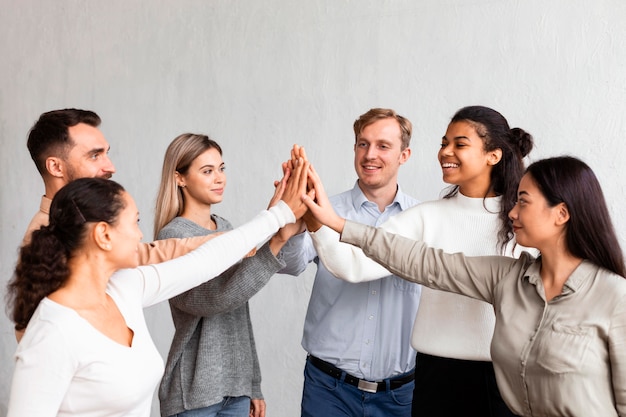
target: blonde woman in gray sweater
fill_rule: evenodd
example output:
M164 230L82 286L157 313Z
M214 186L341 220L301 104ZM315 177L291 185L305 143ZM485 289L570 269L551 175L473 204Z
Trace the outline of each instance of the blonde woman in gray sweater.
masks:
M171 313L176 328L159 391L161 416L183 416L206 417L218 416L265 417L265 403L261 390L261 376L250 317L248 300L262 288L276 272L286 265L275 256L297 227L293 226L281 230L256 252L214 279L169 300ZM169 146L165 155L155 218L155 236L159 239L199 236L231 230L232 226L227 220L212 213L212 205L221 202L226 184L225 166L220 146L206 135L181 134Z

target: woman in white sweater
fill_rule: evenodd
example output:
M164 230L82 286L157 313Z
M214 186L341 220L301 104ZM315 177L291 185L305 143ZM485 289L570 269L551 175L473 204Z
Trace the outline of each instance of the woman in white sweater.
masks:
M65 186L55 195L50 212L50 224L33 233L31 243L22 247L14 277L9 284L9 299L13 322L27 326L24 336L18 346L7 417L89 416L94 417L149 416L152 394L163 373L163 362L150 337L142 309L168 299L218 275L287 223L293 223L306 209L299 198L306 187L306 174L301 176L305 163L297 167L291 180L282 184L274 199L283 198L249 222L210 241L185 256L160 264L138 267L138 245L142 237L138 224L137 208L131 196L116 182L99 178L79 179Z
M431 246L450 252L463 252L469 255L497 255L518 256L521 249L514 244L511 222L507 216L514 203L517 186L523 172L523 158L532 150L532 137L520 128L511 129L506 119L495 110L481 106L469 106L461 109L453 116L443 137L438 155L444 181L452 185L443 199L422 203L392 218L382 225L385 230L425 242ZM412 416L444 417L464 415L468 416L505 417L512 415L502 400L497 387L489 348L494 329L495 317L492 306L485 302L424 287L422 293L412 335L412 346L417 352L416 378L412 409ZM319 257L333 275L354 282L376 279L389 275L388 271L368 258L356 247L339 243L335 232L325 228L312 234Z

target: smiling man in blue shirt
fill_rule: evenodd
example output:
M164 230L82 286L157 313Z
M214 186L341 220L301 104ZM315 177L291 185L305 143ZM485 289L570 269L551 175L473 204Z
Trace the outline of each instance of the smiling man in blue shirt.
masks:
M319 261L308 232L292 237L282 250L283 259L287 265L282 273L297 275L303 272L311 261L317 263L317 271L305 321L302 346L308 352L302 402L302 417L343 416L410 416L414 381L415 353L410 344L413 322L419 302L420 286L403 280L393 275L374 281L355 284L336 279ZM358 179L353 188L331 198L335 211L343 217L365 224L378 226L390 217L417 204L418 201L402 193L397 183L399 167L409 159L411 152L409 147L412 129L410 121L390 109L375 108L368 111L354 122L355 142L354 164Z

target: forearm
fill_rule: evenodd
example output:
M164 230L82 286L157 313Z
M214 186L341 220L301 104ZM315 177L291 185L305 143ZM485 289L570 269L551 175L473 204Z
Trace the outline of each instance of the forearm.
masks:
M246 258L215 278L171 299L170 303L178 309L188 314L199 316L208 316L234 310L242 306L259 291L264 287L274 274L285 265L270 252L269 244L265 244L253 257Z
M139 268L143 276L144 307L171 298L215 277L240 260L254 247L265 240L288 222L294 223L295 218L288 206L280 201L276 206L262 212L250 221L239 227L210 240L197 249L184 256L165 263Z
M422 242L410 239L378 228L347 221L341 236L341 241L361 247L366 255L380 264L394 274L404 279L436 289L464 295L487 302L493 303L493 291L497 282L509 273L516 275L523 264L516 264L514 258L498 257L465 257L462 253L448 254L441 250L430 248Z
M179 239L175 238L160 240L148 243L141 243L139 246L139 265L146 265L160 263L179 257L197 248L206 242L216 237L215 233L203 236L184 238Z
M302 273L307 267L310 262L315 258L316 254L310 236L305 232L291 237L287 243L282 248L280 252L281 259L285 262L286 266L278 272L295 276L296 276Z
M352 245L340 242L338 233L327 227L323 227L314 233L310 233L318 256L321 261L331 274L338 278L352 283L370 281L382 278L392 274L378 263L366 256L360 248Z

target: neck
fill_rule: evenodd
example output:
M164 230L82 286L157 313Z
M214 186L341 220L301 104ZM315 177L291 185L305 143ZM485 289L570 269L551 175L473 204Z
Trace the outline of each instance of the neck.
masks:
M206 229L210 230L214 230L217 226L211 217L211 205L186 204L181 216L182 217L191 221L197 224Z
M496 195L491 188L490 183L484 184L468 184L459 186L459 192L465 196L471 198L475 198L496 197Z
M561 293L564 285L576 268L580 265L583 260L560 248L556 248L541 251L541 277L546 295L546 300L549 301L553 298Z
M53 199L56 194L66 183L58 178L55 178L49 179L44 179L45 192L45 196L50 199Z
M375 203L378 207L382 213L388 205L389 206L393 201L397 193L398 189L397 182L391 182L385 186L376 188L364 186L362 182L359 179L358 185L361 190L369 201Z
M51 294L50 298L67 306L78 309L94 305L101 305L107 301L106 288L110 278L116 270L106 259L102 253L89 253L85 252L74 255L68 262L68 266L70 271L70 275L63 287Z

